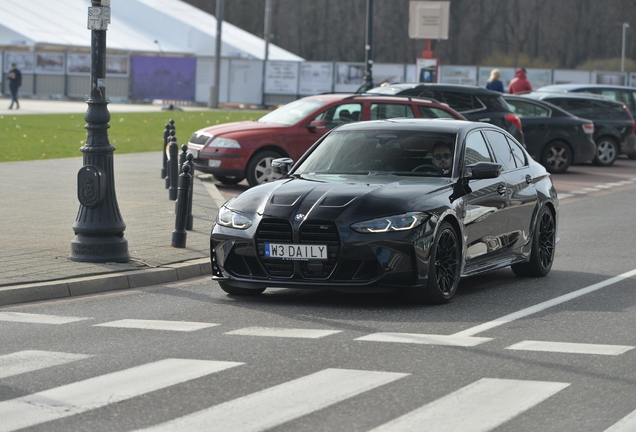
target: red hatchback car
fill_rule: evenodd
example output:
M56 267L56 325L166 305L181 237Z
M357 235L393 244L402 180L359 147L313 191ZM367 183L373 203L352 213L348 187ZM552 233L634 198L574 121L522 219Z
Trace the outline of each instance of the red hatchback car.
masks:
M280 176L272 171L271 160L287 156L297 161L308 148L330 130L343 124L359 121L393 118L444 118L465 120L463 116L446 105L428 99L396 97L377 95L339 94L325 94L306 97L287 104L267 114L258 120L228 123L200 129L193 134L188 143L188 151L194 154L195 168L202 172L211 173L219 181L226 184L235 184L246 178L250 187L276 179Z

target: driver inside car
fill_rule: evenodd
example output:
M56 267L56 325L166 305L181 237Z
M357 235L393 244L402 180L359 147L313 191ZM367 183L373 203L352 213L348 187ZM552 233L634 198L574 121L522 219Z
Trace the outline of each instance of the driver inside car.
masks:
M452 151L449 145L439 140L435 145L433 149L432 156L432 163L441 170L443 175L450 174L452 167Z

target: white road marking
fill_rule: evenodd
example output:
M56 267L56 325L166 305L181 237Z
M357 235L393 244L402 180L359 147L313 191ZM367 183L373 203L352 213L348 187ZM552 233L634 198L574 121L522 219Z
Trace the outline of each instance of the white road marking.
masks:
M581 190L589 192L595 192L600 190L597 188L584 188Z
M615 182L611 183L607 183L607 185L614 187L618 187L623 186L623 184L619 182Z
M52 324L57 325L70 323L90 319L92 318L79 317L63 316L24 313L16 312L0 312L0 321L27 323L42 324Z
M341 330L328 330L306 329L280 328L250 327L240 329L228 332L225 334L234 335L261 336L266 337L300 338L320 338L342 332Z
M15 375L29 372L63 364L91 357L91 355L75 354L60 352L30 350L26 350L0 356L0 379Z
M612 188L612 186L605 184L602 184L594 186L597 188L606 189Z
M168 431L245 432L266 430L311 413L375 388L387 384L403 377L409 374L357 370L327 369L316 373L257 392L144 430L145 431Z
M633 180L623 180L616 183L622 184L624 185L633 184Z
M636 410L635 410L604 431L605 432L632 432L636 431Z
M549 308L598 290L617 283L636 275L636 269L617 276L564 295L555 298L493 320L453 334L452 336L473 336L480 333L542 311Z
M0 431L4 432L16 430L81 413L125 400L154 391L237 366L243 363L181 359L166 359L163 360L92 378L11 400L0 402Z
M526 340L505 348L511 350L538 351L546 352L567 353L583 354L604 355L611 355L616 356L622 354L635 348L634 346L611 345L603 344L594 344L572 343L558 342L536 341Z
M471 337L466 337L451 335L414 334L408 333L389 333L383 332L368 335L355 339L359 341L391 342L402 343L452 346L471 347L490 341L493 338Z
M376 428L371 432L400 432L411 431L418 432L424 430L428 432L484 432L492 430L555 394L571 384L568 383L497 379L484 378L459 390Z
M175 321L147 320L133 319L125 319L121 320L103 323L94 325L94 326L122 328L141 329L155 330L174 331L189 332L211 327L217 326L220 324L210 323Z
M565 199L574 196L573 194L565 193L558 193L558 198L561 199Z
M572 190L574 191L570 191L569 190L570 194L574 194L578 195L587 194L587 192L582 190Z

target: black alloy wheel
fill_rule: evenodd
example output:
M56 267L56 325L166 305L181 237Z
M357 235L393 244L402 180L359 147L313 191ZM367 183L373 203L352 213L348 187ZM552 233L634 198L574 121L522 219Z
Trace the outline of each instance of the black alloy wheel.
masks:
M451 224L443 221L439 228L431 250L429 265L429 272L427 285L422 289L415 289L407 291L412 300L419 303L436 304L442 304L447 303L452 299L456 292L460 278L461 247L457 234Z
M554 215L550 209L544 206L541 210L538 218L533 240L531 256L529 262L514 264L511 267L514 273L519 276L532 277L542 277L547 275L550 271L554 260L556 237L556 227Z
M219 281L218 283L222 290L231 295L244 296L254 296L259 295L264 292L266 288L251 289L245 288L234 287L225 282Z
M568 145L560 141L554 141L546 145L543 151L541 159L541 164L551 173L563 173L568 169L572 161L572 153Z

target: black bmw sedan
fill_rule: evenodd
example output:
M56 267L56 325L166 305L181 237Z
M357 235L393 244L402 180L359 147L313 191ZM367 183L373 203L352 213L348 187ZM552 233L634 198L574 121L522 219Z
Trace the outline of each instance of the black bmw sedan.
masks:
M285 176L280 180L255 187L226 202L220 210L211 234L211 258L213 277L227 294L256 296L269 287L312 288L364 292L403 289L413 301L421 303L446 303L455 295L460 278L508 266L519 276L546 276L552 267L557 239L558 213L557 195L546 169L534 161L511 135L493 125L463 121L428 119L396 119L348 124L333 130L310 148L292 168L292 159L278 159L272 164Z

